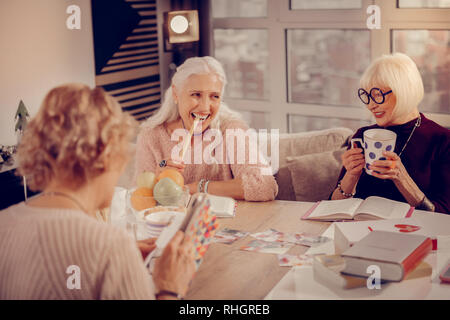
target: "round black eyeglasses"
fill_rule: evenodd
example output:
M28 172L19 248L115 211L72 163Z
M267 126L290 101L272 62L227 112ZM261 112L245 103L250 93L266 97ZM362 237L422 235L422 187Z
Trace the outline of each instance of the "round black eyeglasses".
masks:
M377 104L383 104L385 101L385 96L391 93L392 93L392 89L387 92L383 92L381 89L377 88L372 88L369 93L365 90L363 88L359 88L358 91L358 95L362 102L367 105L370 103L370 99L371 99Z

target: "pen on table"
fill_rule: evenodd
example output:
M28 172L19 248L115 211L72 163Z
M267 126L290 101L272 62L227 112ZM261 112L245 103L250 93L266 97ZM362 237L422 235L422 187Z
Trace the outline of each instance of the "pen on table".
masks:
M372 233L373 229L369 226L368 227L369 231L371 231Z

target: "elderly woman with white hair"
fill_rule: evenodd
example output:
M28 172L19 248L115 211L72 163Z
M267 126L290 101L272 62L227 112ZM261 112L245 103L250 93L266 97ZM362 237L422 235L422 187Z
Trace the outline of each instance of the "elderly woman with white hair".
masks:
M241 119L239 114L229 109L222 100L226 81L225 73L220 63L212 57L194 57L186 60L177 70L173 77L171 87L166 91L163 103L158 112L144 123L138 136L136 158L136 176L145 170L157 173L170 166L182 173L191 193L202 192L251 201L266 201L274 199L278 191L278 186L273 176L263 171L269 167L262 161L250 161L255 155L250 154L249 142L238 146L240 138L235 145L230 143L226 134L242 134L245 142L245 133L249 128ZM186 145L190 151L181 159L180 145L178 132L185 132L184 137L190 137L187 133L193 129L194 124L197 125L191 139ZM239 155L243 150L245 158L239 159Z
M395 150L384 152L385 159L381 159L368 166L374 175L369 175L363 170L366 165L361 148L351 148L342 155L343 167L336 188L330 198L335 199L342 199L352 197L365 198L369 196L379 196L408 203L418 209L450 214L450 131L427 118L417 108L424 95L424 89L421 77L416 65L407 55L396 53L392 55L385 55L373 61L363 75L360 81L361 88L357 91L360 98L374 116L376 121L375 125L361 128L355 133L354 138L362 138L365 131L369 129L380 128L391 130L397 134Z

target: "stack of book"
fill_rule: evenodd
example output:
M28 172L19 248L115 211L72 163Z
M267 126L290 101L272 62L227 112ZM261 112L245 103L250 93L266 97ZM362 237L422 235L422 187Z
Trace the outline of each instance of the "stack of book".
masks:
M369 266L377 266L379 270L380 281L401 281L407 279L412 279L431 275L432 269L430 265L423 261L424 259L432 249L432 242L430 238L422 235L414 235L380 231L373 231L361 240L345 251L340 255L319 255L315 257L313 262L314 278L319 282L326 284L348 289L367 286L367 279L371 274Z

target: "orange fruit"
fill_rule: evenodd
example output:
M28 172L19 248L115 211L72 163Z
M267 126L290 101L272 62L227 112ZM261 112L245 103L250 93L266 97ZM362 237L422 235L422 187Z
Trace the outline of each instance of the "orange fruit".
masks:
M167 168L159 174L157 178L157 182L162 179L166 177L170 178L171 179L180 186L183 187L184 185L184 178L182 174L178 171L176 169L168 168Z
M132 194L130 198L131 204L134 209L138 211L139 211L156 206L156 201L153 197L153 190L149 188L143 187L138 187Z

